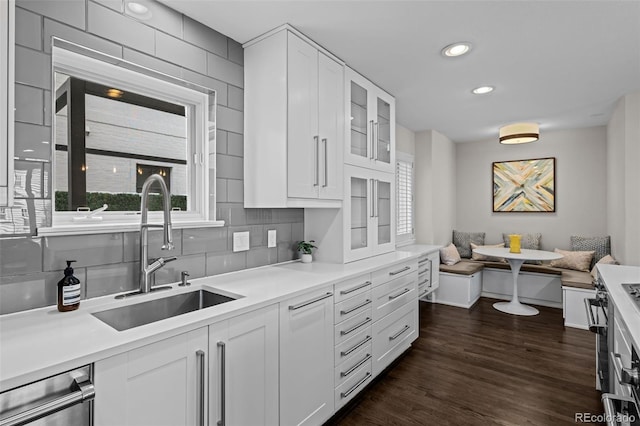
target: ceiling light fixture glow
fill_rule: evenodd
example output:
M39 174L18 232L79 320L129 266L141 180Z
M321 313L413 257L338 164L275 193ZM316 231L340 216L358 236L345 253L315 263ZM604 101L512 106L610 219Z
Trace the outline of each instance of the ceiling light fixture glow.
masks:
M135 2L128 2L127 5L127 9L132 13L138 15L142 15L146 14L149 10L145 5Z
M479 86L481 87L474 88L472 91L473 94L486 94L491 92L495 89L494 88L493 86Z
M441 52L443 56L448 57L456 57L461 56L467 53L471 50L472 46L470 42L458 42L449 45L443 48Z
M501 127L499 131L499 140L501 144L520 144L533 142L539 139L539 125L536 123L515 123Z

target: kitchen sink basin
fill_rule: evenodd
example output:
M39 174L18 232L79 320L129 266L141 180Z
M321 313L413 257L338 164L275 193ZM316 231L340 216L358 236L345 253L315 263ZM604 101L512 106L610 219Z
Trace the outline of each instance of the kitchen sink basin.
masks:
M199 310L235 300L234 298L201 289L196 291L189 292L107 310L93 313L92 315L117 330L121 331Z

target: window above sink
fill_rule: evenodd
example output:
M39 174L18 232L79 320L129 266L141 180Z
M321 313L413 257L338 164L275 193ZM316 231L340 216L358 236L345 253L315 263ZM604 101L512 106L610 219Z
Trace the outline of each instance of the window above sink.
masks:
M215 125L216 95L215 91L164 74L148 68L59 39L54 37L52 51L52 77L55 94L52 98L53 124L51 150L53 161L51 184L54 195L52 227L38 229L38 235L62 235L137 230L140 222L139 214L140 204L139 184L151 173L161 174L171 191L173 224L175 228L214 226L223 226L215 217ZM161 221L161 212L151 211L150 222ZM91 214L106 206L106 210Z

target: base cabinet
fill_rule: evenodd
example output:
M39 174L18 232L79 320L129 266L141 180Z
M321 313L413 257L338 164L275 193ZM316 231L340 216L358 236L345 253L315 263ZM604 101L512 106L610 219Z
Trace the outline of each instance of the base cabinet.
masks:
M206 424L206 408L201 403L207 399L206 373L203 369L206 361L206 352L208 348L207 326L199 329L96 362L94 377L96 389L94 424L98 426L135 426L150 425L157 426L194 425Z
M244 426L275 425L279 423L278 408L278 306L274 305L209 326L209 416L211 425Z
M333 288L330 286L280 303L280 425L318 425L327 420L334 413L334 387L333 383L334 355L333 333L334 329L334 313Z

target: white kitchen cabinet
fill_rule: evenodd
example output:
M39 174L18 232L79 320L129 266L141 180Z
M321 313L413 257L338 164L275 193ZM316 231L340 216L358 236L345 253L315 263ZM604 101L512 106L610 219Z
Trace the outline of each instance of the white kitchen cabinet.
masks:
M245 207L340 207L343 194L343 160L345 125L344 98L344 64L335 57L292 28L284 26L245 44L245 59L244 192Z
M0 1L0 58L3 58L0 62L0 177L0 207L13 205L13 173L14 167L13 163L14 133L14 54L15 48L14 44L15 36L15 0Z
M278 403L278 304L217 323L209 327L209 424L238 425L274 425L279 423Z
M280 303L280 425L320 425L334 413L334 383L333 379L334 367L334 314L333 287L329 286Z
M345 162L353 165L370 168L387 172L394 172L395 158L395 101L393 97L353 70L347 67L345 80L346 84L345 91L347 95L346 107L350 114L349 118L350 124L345 149Z
M346 262L352 261L395 250L395 175L364 168L349 166L345 166L345 190L346 194L344 207L345 227L344 250Z
M207 400L207 376L206 369L208 345L208 337L207 326L102 360L95 363L94 377L96 389L94 422L96 426L129 425L133 426L152 425L195 425L206 424L207 410L203 402Z
M439 250L431 253L421 255L418 261L418 298L422 299L431 293L439 287L439 266L440 262L439 257Z

